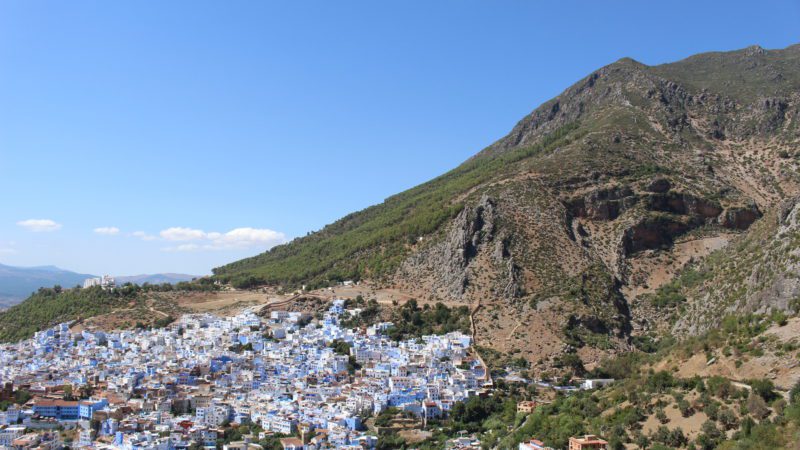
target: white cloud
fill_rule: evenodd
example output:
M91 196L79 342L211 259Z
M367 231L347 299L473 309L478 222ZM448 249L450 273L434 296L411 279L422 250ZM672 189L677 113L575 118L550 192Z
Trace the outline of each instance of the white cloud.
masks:
M17 222L17 225L26 229L33 232L51 232L59 230L62 226L62 225L52 220L48 219L30 219Z
M212 237L212 245L221 248L263 246L271 247L286 241L286 236L282 233L267 229L258 229L246 227L244 228L236 228L224 234Z
M104 235L115 235L119 234L120 230L119 228L115 227L111 226L113 227L99 227L94 229L93 232L99 234Z
M161 231L160 235L163 239L173 241L186 241L203 239L207 236L205 232L201 230L181 227L173 227Z
M157 239L156 236L150 235L143 231L136 231L132 233L131 232L131 236L138 238L145 241L151 241Z
M163 248L164 251L183 251L239 249L255 247L261 247L267 249L279 244L286 242L286 237L283 233L267 229L261 229L246 227L233 229L225 233L215 232L206 232L202 230L178 227L163 230L159 234L163 239L171 241L195 241L192 243Z

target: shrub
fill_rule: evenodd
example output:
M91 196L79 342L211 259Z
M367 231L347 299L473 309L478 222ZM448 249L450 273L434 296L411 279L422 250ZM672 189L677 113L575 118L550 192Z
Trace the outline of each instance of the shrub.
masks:
M660 371L656 372L649 377L646 384L649 390L655 392L664 392L675 385L675 380L672 374L666 371Z
M689 417L693 415L694 414L694 410L691 405L687 400L683 399L681 399L678 403L678 407L683 417Z
M761 420L767 417L770 413L765 401L762 397L754 393L751 393L748 398L746 403L747 411L754 417Z
M748 381L754 393L758 395L767 402L774 400L777 396L773 382L767 379L756 379Z
M798 381L792 388L790 391L789 397L790 399L790 403L794 405L795 404L800 403L800 381Z
M718 420L726 430L735 429L738 425L738 420L736 416L733 411L728 408L723 408L718 415Z

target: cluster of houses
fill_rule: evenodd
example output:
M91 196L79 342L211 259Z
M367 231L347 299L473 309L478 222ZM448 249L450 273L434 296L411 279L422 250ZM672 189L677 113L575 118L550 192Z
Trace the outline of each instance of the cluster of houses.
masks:
M570 450L607 450L608 442L601 438L595 435L582 435L584 436L570 437L567 449ZM545 445L542 441L535 439L530 439L530 440L522 442L518 445L518 450L554 450L553 448Z
M106 290L113 290L116 286L116 282L114 278L108 275L101 276L103 277L89 278L84 280L83 285L84 289L90 288L95 286L99 286Z
M284 449L373 448L377 439L362 425L362 419L393 406L425 420L446 415L454 404L480 392L488 378L484 365L470 354L471 337L458 332L397 342L384 335L391 322L354 330L340 327L340 319L353 312L344 309L344 301L336 300L324 315L313 319L298 312L273 311L267 320L249 309L235 316L187 315L165 328L118 331L80 330L65 323L36 334L32 339L0 346L0 394L11 400L15 392L24 392L30 397L20 405L7 401L5 411L0 412L0 447L59 449L66 430L74 437L68 445L79 448L120 448L128 450L165 450L187 448L215 448L231 425L257 424L263 432L226 445L226 449L258 449L256 442L270 436L281 437Z

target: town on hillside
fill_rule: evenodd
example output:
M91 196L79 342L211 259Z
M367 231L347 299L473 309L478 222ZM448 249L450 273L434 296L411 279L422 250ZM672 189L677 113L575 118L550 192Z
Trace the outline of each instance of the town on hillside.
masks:
M72 330L67 322L41 332L26 341L0 346L0 403L0 448L29 449L93 448L100 449L154 450L190 449L259 450L266 446L288 450L345 449L376 449L382 427L433 422L447 416L456 405L472 397L492 395L492 380L487 368L472 347L472 337L459 331L395 342L385 334L393 325L387 321L352 330L341 325L343 320L359 311L347 309L345 300L335 300L319 319L301 312L273 311L264 319L250 308L230 318L204 314L187 315L164 328L138 328L122 331ZM571 438L569 450L605 448L605 441L592 435ZM449 448L480 448L480 439L466 433L447 442ZM519 445L519 450L547 448L533 438ZM529 401L519 403L519 412L532 411L537 402Z

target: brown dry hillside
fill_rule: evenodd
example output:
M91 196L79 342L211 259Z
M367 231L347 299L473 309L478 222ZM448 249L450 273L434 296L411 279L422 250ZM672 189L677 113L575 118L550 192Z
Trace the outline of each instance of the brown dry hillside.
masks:
M756 46L736 51L700 54L675 63L652 67L624 58L592 73L521 120L510 133L447 174L331 224L320 231L257 256L215 269L216 278L238 285L323 286L344 279L367 279L386 288L398 289L416 298L481 305L476 314L479 341L502 351L519 351L532 362L548 363L566 348L578 348L587 363L606 353L630 348L632 335L644 335L671 328L697 333L709 327L688 322L693 320L711 324L720 317L703 313L681 321L659 301L676 275L712 255L723 260L731 242L738 243L765 214L773 220L780 204L798 194L800 145L800 45L768 51ZM743 299L755 310L771 310L756 292ZM789 301L780 301L774 307L788 309Z

